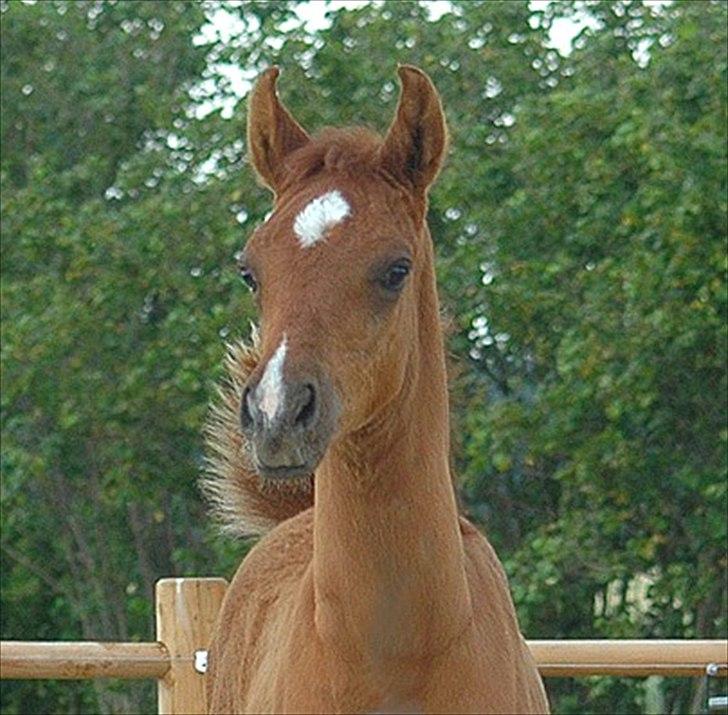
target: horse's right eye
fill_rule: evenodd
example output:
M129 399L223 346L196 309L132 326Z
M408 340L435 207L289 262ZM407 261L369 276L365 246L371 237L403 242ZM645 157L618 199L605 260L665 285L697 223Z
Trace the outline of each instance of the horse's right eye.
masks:
M250 270L246 266L241 266L238 271L241 279L246 285L251 292L256 292L258 287L258 283Z

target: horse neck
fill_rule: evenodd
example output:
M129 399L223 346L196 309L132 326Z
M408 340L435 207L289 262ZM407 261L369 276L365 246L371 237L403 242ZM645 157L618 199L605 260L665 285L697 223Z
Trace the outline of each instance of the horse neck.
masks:
M317 628L322 639L332 645L348 660L384 663L394 660L427 657L456 639L470 620L470 604L463 564L464 558L455 499L449 471L449 432L446 373L431 247L427 236L429 260L419 285L419 320L416 350L411 353L407 386L367 428L334 443L317 471L314 519L314 580Z

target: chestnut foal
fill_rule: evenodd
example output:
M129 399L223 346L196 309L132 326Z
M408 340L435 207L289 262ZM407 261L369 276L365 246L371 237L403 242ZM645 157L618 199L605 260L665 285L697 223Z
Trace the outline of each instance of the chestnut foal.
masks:
M431 238L426 224L427 190L438 173L446 147L446 127L438 94L427 76L415 67L399 68L402 89L396 116L384 140L365 130L328 130L311 138L280 103L275 91L277 68L264 72L251 95L248 130L249 152L260 178L275 194L274 212L249 240L240 266L245 279L256 291L262 322L260 356L238 393L242 433L230 449L240 455L245 440L255 473L222 475L238 484L212 486L219 503L228 498L260 526L284 519L253 548L238 570L226 596L210 650L208 702L211 713L311 712L316 713L426 712L535 713L549 710L543 686L518 626L504 571L488 541L458 513L449 468L448 395ZM292 515L308 501L293 494L314 473L315 505Z

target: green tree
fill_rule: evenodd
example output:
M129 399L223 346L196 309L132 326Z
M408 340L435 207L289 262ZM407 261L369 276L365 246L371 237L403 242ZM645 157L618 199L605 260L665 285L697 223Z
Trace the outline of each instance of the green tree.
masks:
M162 574L203 573L216 558L229 569L240 556L215 550L194 482L202 456L200 429L225 336L248 322L231 267L247 211L252 221L266 209L248 177L245 210L241 200L241 125L212 111L203 120L195 118L207 97L200 89L209 55L218 45L193 40L206 19L201 5L182 2L126 3L12 3L2 5L3 383L3 597L3 637L130 640L152 638L152 587ZM137 711L151 708L152 685L120 688L99 683L95 690L22 683L3 686L3 712L72 710Z
M226 341L245 333L253 312L232 271L233 256L271 204L244 161L244 106L226 78L226 66L241 68L249 79L274 61L284 68L280 91L306 128L365 122L383 131L395 106L397 61L418 64L431 74L443 96L452 135L451 159L432 196L430 218L439 256L440 285L452 326L454 433L468 510L484 525L508 568L521 622L528 637L725 637L725 465L726 6L722 3L678 3L657 8L638 2L556 3L536 11L527 2L456 2L436 21L424 2L388 2L332 12L326 28L308 32L291 3L82 2L2 3L2 160L2 611L3 638L151 638L151 589L156 578L172 575L229 575L246 550L216 538L193 485L202 457L200 429ZM636 712L650 699L669 712L695 710L701 695L691 682L549 681L557 712ZM2 712L115 712L153 710L150 686L25 683L3 684ZM549 46L549 29L563 15L590 21L567 58ZM211 14L229 21L222 35L202 28Z
M471 309L456 312L471 319L475 371L466 381L470 406L464 411L465 470L470 494L510 556L508 564L526 632L559 637L725 637L726 460L725 205L726 5L715 3L680 3L658 10L627 2L589 5L599 29L585 31L561 71L563 77L548 97L530 97L519 107L502 162L480 164L490 236L484 243L490 253ZM641 707L645 693L616 681L596 688L574 681L569 688L575 713L589 709L634 711ZM671 712L698 711L703 695L686 681L664 688L664 707Z

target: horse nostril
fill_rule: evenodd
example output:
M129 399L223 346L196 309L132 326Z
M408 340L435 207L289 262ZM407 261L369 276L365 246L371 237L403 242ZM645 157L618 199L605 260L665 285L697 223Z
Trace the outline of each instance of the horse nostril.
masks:
M312 420L316 407L316 400L315 389L313 385L309 383L303 386L302 391L301 407L294 421L294 424L305 426Z
M243 430L251 428L254 423L254 421L250 405L250 398L251 392L250 388L245 388L241 399L240 410L240 423Z

